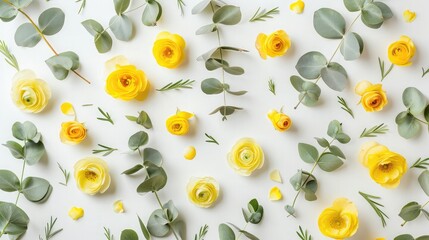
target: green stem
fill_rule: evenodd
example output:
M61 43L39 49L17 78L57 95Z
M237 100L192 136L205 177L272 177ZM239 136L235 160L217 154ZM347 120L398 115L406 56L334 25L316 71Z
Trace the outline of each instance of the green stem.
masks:
M168 222L169 221L168 225L169 225L174 235L177 240L181 240L180 239L174 229L172 225L172 224L168 218L166 212L167 214L167 212L163 206L158 195L157 191L153 191L154 194L161 209L164 213L167 218Z
M9 223L8 221L6 225L5 223L5 225L0 233L0 237L2 237L5 233L7 226L8 228Z
M414 119L416 119L418 121L427 125L429 125L429 123L418 118L413 115Z
M429 204L429 199L426 203L421 206L421 210L422 209L427 205ZM409 221L405 221L401 224L401 228L402 227Z
M239 240L243 233L244 232L240 232L237 237L236 240ZM249 223L248 221L242 230L245 231Z
M24 172L25 171L26 161L24 157L23 162L22 169L20 179L20 184L22 184ZM21 192L22 189L21 188L18 192L15 203L15 205L17 205Z

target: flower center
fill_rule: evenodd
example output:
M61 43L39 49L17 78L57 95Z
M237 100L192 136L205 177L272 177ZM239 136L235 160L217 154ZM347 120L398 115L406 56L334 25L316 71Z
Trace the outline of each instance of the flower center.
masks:
M182 127L182 125L178 123L176 123L172 125L172 129L175 131L180 131Z
M345 223L344 224L344 220L339 216L332 218L330 222L330 227L334 229L337 229L338 230L343 228Z
M173 54L173 50L171 48L167 47L164 51L163 54L165 57L170 58L171 58Z
M129 75L124 75L120 77L120 81L123 87L126 87L130 85L131 76Z
M243 162L249 162L253 160L254 154L251 150L247 149L245 150L244 150L240 153L240 157Z
M379 166L379 169L383 172L388 172L392 169L393 165L392 163L386 163L388 164L383 164Z
M90 181L95 182L97 180L98 176L95 172L88 170L86 171L85 172L85 178Z

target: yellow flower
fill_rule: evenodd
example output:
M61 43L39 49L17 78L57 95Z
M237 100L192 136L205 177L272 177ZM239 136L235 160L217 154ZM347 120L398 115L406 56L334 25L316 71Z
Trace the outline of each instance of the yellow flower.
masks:
M48 102L51 97L51 93L50 89L48 85L44 80L38 79L33 71L29 70L22 70L15 74L13 79L13 83L11 93L12 100L15 105L20 109L26 112L36 113L40 112L47 106Z
M77 220L84 216L84 209L77 207L73 206L75 207L73 207L69 210L68 214L70 217L71 218L76 221Z
M292 125L292 121L289 116L283 113L279 112L275 110L271 110L268 114L268 117L271 121L275 129L282 132L288 130Z
M325 209L320 215L318 221L318 225L320 230L322 234L328 237L338 240L342 240L349 237L353 236L356 232L358 228L359 224L358 213L356 206L352 202L345 198L339 198L334 201L332 206Z
M388 101L386 93L382 88L382 84L373 84L368 81L365 80L358 83L355 88L355 93L361 96L361 99L359 103L361 103L365 110L365 111L370 112L378 111L383 110L384 106L388 104Z
M145 73L141 70L137 69L134 65L127 64L123 56L118 56L106 62L106 69L111 70L106 80L106 92L113 97L128 101L133 99L140 100L144 100L148 93L150 88L150 84L146 77ZM116 63L115 67L112 70L112 66Z
M90 195L94 195L97 193L103 193L109 188L111 180L108 167L106 162L100 158L94 157L88 157L78 161L74 166L74 177L77 183L78 188L85 193Z
M413 57L415 53L416 49L412 40L407 36L401 36L399 40L391 44L388 48L388 57L391 62L396 65L401 66L408 66L412 64L411 60Z
M402 177L407 171L407 163L405 158L399 154L391 151L387 147L375 142L367 142L361 146L361 149L359 155L359 160L364 166L368 168L370 176L375 182L386 188L394 188L398 186Z
M260 33L257 37L257 39L255 45L261 57L261 58L266 59L267 55L271 57L275 57L284 55L290 47L291 46L291 42L289 37L286 32L282 30L277 30L279 31L274 32L267 36L266 34L262 33Z
M261 168L264 163L264 153L262 149L253 139L249 138L242 138L234 145L232 149L227 155L229 165L239 174L244 176L248 176L252 174L254 170Z
M191 118L195 115L194 114L187 112L183 111L179 111L174 115L169 117L166 121L166 127L168 131L172 134L177 135L184 135L188 133L190 127L189 120Z
M122 201L120 200L116 200L118 201L115 201L113 205L114 211L114 212L119 213L123 213L124 211L124 206Z
M291 5L290 3L290 10L297 14L301 14L303 11L305 7L305 3L301 0L297 0L297 1L292 3Z
M184 154L184 158L188 160L192 160L194 159L196 155L196 151L195 147L191 146L188 146L190 147L187 147Z
M403 13L403 18L406 22L410 23L414 21L416 17L416 13L411 11L407 9L407 11L406 9Z
M376 238L376 240L385 240L385 238Z
M200 178L192 177L187 185L187 192L189 200L195 205L203 208L207 208L211 206L215 203L218 198L219 194L219 185L217 181L212 177L206 177Z
M60 137L61 142L73 145L81 143L86 137L87 130L83 124L79 122L75 121L67 121L69 122L64 122L61 124Z
M277 201L282 199L282 194L280 190L276 185L275 187L271 188L269 195L269 200L273 201Z
M156 60L159 65L170 69L178 67L183 61L185 57L185 51L184 51L186 44L184 40L180 35L176 34L172 34L164 31L158 34L152 50L154 56Z

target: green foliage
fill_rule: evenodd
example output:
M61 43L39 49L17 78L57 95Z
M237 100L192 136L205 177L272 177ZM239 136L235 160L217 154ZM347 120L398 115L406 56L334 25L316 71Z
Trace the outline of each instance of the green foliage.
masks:
M177 0L177 5L181 13L181 16L184 16L184 8L186 5L184 1L182 0Z
M151 240L151 236L145 225L139 216L137 216L138 218L139 223L140 227L141 230L146 240Z
M122 231L120 236L120 240L137 240L139 239L137 234L134 230L130 229L126 229Z
M321 70L325 67L326 67L328 62L326 58L322 53L314 51L307 53L300 57L295 67L299 74L303 77L307 79L314 79L318 78L321 74Z
M384 205L381 204L376 201L381 199L380 197L371 195L361 192L358 193L370 204L370 205L379 217L382 223L383 228L384 227L387 225L386 220L386 218L390 218L379 208L384 208Z
M109 113L104 111L99 107L98 106L98 111L104 116L102 117L97 117L98 120L105 121L111 123L113 126L114 124L114 123Z
M52 187L47 180L41 178L35 177L27 177L22 181L21 186L21 191L27 200L34 202L42 202L46 201L49 197L52 191Z
M86 0L76 0L76 3L79 3L80 1L80 6L78 11L78 15L79 14L83 11L86 6Z
M242 209L243 216L247 224L248 223L257 224L261 222L263 217L264 211L263 207L261 206L257 200L258 199L253 199L251 200L250 200L247 206L247 210L243 208Z
M411 170L411 168L428 169L429 167L429 158L423 158L425 159L420 158L416 160L410 168Z
M79 68L80 64L79 60L79 56L75 53L70 51L68 52L64 52L57 55L55 55L45 61L48 66L54 75L58 80L64 80L68 75L70 71L73 71Z
M21 187L19 178L12 172L8 170L0 170L0 189L6 192L12 192L19 191Z
M301 77L294 75L295 76L291 76L290 80L293 87L300 93L299 98L299 102L302 103L307 106L312 106L316 105L319 99L321 92L321 91L320 87L316 84L312 82L306 81L304 81ZM298 105L294 107L296 109Z
M178 81L173 83L173 82L168 83L168 84L163 87L159 89L156 90L159 91L166 91L176 89L176 90L181 89L192 89L192 86L195 81L196 80L189 80L191 79L184 80L182 79Z
M422 66L422 79L428 72L429 74L429 68L428 68L425 70Z
M411 235L409 234L402 234L404 235L400 235L394 238L394 240L429 240L429 235L419 236L421 237L415 238Z
M128 146L132 151L136 151L137 150L142 146L148 143L149 137L147 133L143 131L140 131L134 134L130 137L128 142Z
M309 234L307 230L304 231L300 225L299 227L299 231L296 232L298 236L301 240L311 240L313 239L311 235Z
M345 33L346 27L345 19L341 14L334 10L329 8L321 8L314 13L313 22L314 27L317 33L321 36L325 38L332 39L341 39Z
M144 25L149 26L156 26L157 21L161 18L162 12L162 8L158 1L152 0L148 0L146 6L143 11L142 16L142 21Z
M105 30L102 25L96 21L92 19L87 19L89 20L86 20L81 23L85 28L94 38L94 42L97 49L99 53L104 53L109 52L112 46L112 39L108 32L106 32L106 28Z
M129 120L135 122L140 125L146 128L147 129L151 129L152 127L152 122L149 116L146 111L141 110L143 111L138 112L139 115L137 117L128 115L124 117L126 117Z
M369 137L377 137L377 135L381 134L385 134L389 131L388 126L383 123L382 124L374 126L368 129L366 128L363 130L360 136L360 138Z
M39 27L42 33L49 36L58 33L62 28L64 26L65 16L64 12L61 9L57 8L50 8L41 13L41 14L38 19Z
M427 196L429 196L429 170L425 170L419 175L418 180L419 183L421 187Z
M343 56L345 60L354 60L360 57L363 51L364 47L363 39L358 34L353 32L349 32L344 35L343 40L340 47L340 51Z
M383 81L392 70L394 66L393 64L393 62L387 70L386 72L384 60L383 62L379 57L378 60L380 71L381 77L381 81Z
M272 93L274 94L272 95L276 95L276 86L274 81L270 78L268 82L269 91Z
M21 25L16 29L15 36L14 35L15 42L18 46L25 47L31 47L29 48L36 46L40 41L42 39L40 35L31 23L25 23Z
M176 238L176 239L180 239L177 233L184 232L185 225L183 221L179 217L179 213L177 209L174 205L172 201L168 201L168 202L161 206L161 208L154 211L150 216L147 225L147 229L152 236L159 237L164 237L168 235L172 231ZM183 235L179 236L183 239Z
M97 154L102 153L103 155L101 156L107 156L114 152L115 151L119 150L118 149L106 146L101 144L97 144L97 145L102 148L100 149L93 149L92 152L93 154Z
M105 227L103 227L104 229L104 236L105 236L107 240L114 240L114 237L112 233L111 235L110 229Z
M221 224L220 224L218 229L219 233L219 239L222 240L235 240L235 234L233 230L227 225L223 223Z
M407 204L401 209L399 215L405 222L401 225L403 226L406 222L414 220L419 216L422 210L422 206L416 202L411 202Z
M205 135L208 139L204 142L213 143L219 145L219 144L215 138L210 135L209 136L206 132Z
M209 227L206 223L204 226L200 227L200 229L198 233L199 234L195 234L194 239L195 240L204 240L206 235L208 232Z
M44 232L44 238L42 238L39 234L39 240L48 240L52 239L52 238L63 230L62 228L57 230L54 230L54 227L56 223L57 219L58 218L53 219L51 215L50 220L47 224L46 222L46 224Z
M354 118L354 116L353 112L348 105L344 98L337 96L338 99L338 103L342 106L341 109L345 111Z
M17 60L15 56L11 53L8 47L4 41L0 40L0 53L4 55L5 59L5 60L7 63L18 71L20 71L19 65Z
M70 172L65 169L57 162L57 164L64 177L64 183L60 182L59 183L64 186L67 186L70 176Z
M249 21L250 22L262 21L266 21L266 20L274 17L274 15L280 14L279 7L275 7L275 8L268 10L264 9L261 11L260 12L261 8L258 8L254 15L253 15Z
M0 202L0 216L2 216L0 219L0 229L2 229L0 235L6 234L10 236L10 237L14 236L18 236L25 233L27 229L29 221L29 217L22 209L18 207L14 204L5 202Z

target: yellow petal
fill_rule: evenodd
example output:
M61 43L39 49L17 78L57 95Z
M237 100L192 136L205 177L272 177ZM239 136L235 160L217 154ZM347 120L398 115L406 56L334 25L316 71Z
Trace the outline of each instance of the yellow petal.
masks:
M112 58L107 61L106 60L105 66L106 74L109 74L115 70L116 70L117 66L124 66L129 65L129 61L128 60L125 56L121 55L119 55Z
M113 207L115 212L118 213L122 213L124 212L124 208L123 203L121 200L118 200L114 202Z
M360 81L355 87L355 93L361 96L365 93L365 90L373 85L372 83L366 80L362 80L364 81Z
M194 114L189 112L183 111L178 111L176 114L177 116L183 118L188 119L193 117L194 115Z
M196 151L195 147L191 146L190 146L186 148L184 154L184 158L188 160L192 160L194 159L196 155Z
M273 181L280 183L282 183L282 179L280 173L276 168L275 170L273 170L270 174L270 179Z
M75 207L76 206L72 207L69 211L68 214L73 220L77 220L84 216L84 212L83 208Z
M301 0L297 0L297 1L291 4L290 5L290 10L297 14L301 14L303 11L305 7L305 3Z
M63 104L62 102L61 108L61 112L66 115L71 116L75 116L75 112L74 108L72 104L68 102L64 102Z
M282 194L279 188L275 186L276 187L271 188L269 195L269 200L273 201L277 201L282 199Z
M406 22L410 23L414 21L416 17L416 13L411 11L407 9L407 11L406 9L403 13L403 18Z

